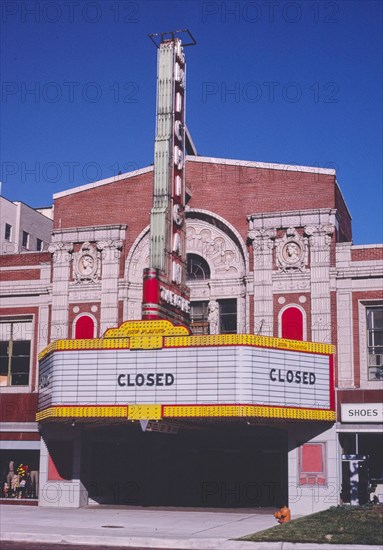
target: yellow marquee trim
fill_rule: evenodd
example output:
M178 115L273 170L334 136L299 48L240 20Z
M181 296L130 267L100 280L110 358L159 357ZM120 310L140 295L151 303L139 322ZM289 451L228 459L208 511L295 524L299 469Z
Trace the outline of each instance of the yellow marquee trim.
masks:
M72 339L58 340L53 342L39 354L39 361L54 351L112 349L152 349L184 347L243 345L324 354L335 354L335 347L330 344L302 341L289 340L285 339L247 334L207 335L189 336L187 327L175 326L169 321L128 321L122 324L119 328L107 330L104 338L70 340Z
M56 407L50 407L41 411L36 414L36 421L41 421L49 419L68 418L127 418L128 414L128 406L58 406Z
M125 322L117 328L108 329L105 333L104 338L115 338L135 336L153 336L188 335L189 331L186 327L179 325L175 325L167 320L155 320L151 321L127 321Z
M160 420L164 418L214 418L241 417L264 418L317 421L336 421L336 411L321 409L310 409L249 405L179 405L135 404L120 406L56 406L45 409L36 414L36 422L52 419L69 418L124 418L128 420Z
M308 409L280 407L247 405L216 405L168 406L164 405L164 417L252 417L281 419L308 420L335 421L337 416L334 411L319 409Z

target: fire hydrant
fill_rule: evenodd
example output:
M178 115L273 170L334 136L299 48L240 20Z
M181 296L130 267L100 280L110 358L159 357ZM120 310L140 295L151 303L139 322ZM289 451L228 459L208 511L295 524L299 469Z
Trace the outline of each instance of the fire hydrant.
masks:
M291 520L291 513L290 509L286 506L283 506L280 510L274 513L274 516L280 524L288 522Z

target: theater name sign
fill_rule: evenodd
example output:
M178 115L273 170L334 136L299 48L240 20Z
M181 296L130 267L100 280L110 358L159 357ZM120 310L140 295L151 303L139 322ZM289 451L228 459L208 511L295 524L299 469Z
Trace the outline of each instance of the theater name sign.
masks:
M187 328L163 321L128 321L116 329L109 329L102 339L80 340L56 340L40 353L39 402L38 421L66 418L125 418L129 420L196 417L249 417L327 421L335 421L333 373L333 345L289 340L243 334L190 336Z

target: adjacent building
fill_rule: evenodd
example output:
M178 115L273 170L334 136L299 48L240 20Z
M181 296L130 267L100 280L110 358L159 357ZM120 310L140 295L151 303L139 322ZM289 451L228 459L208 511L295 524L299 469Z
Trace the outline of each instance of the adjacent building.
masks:
M51 207L33 208L22 202L18 201L10 201L0 195L1 241L1 254L12 254L22 252L32 252L36 251L41 252L47 249L50 239L53 222L52 223L53 212Z

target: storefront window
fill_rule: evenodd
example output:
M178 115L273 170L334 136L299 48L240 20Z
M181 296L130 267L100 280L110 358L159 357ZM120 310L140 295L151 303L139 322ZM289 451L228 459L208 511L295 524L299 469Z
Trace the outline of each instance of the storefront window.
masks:
M10 449L0 451L1 473L0 498L37 499L39 488L39 451L29 450L18 450Z
M383 306L367 307L367 335L368 357L368 373L369 380L383 380Z
M29 384L31 341L32 321L8 321L0 323L0 386L26 386Z

